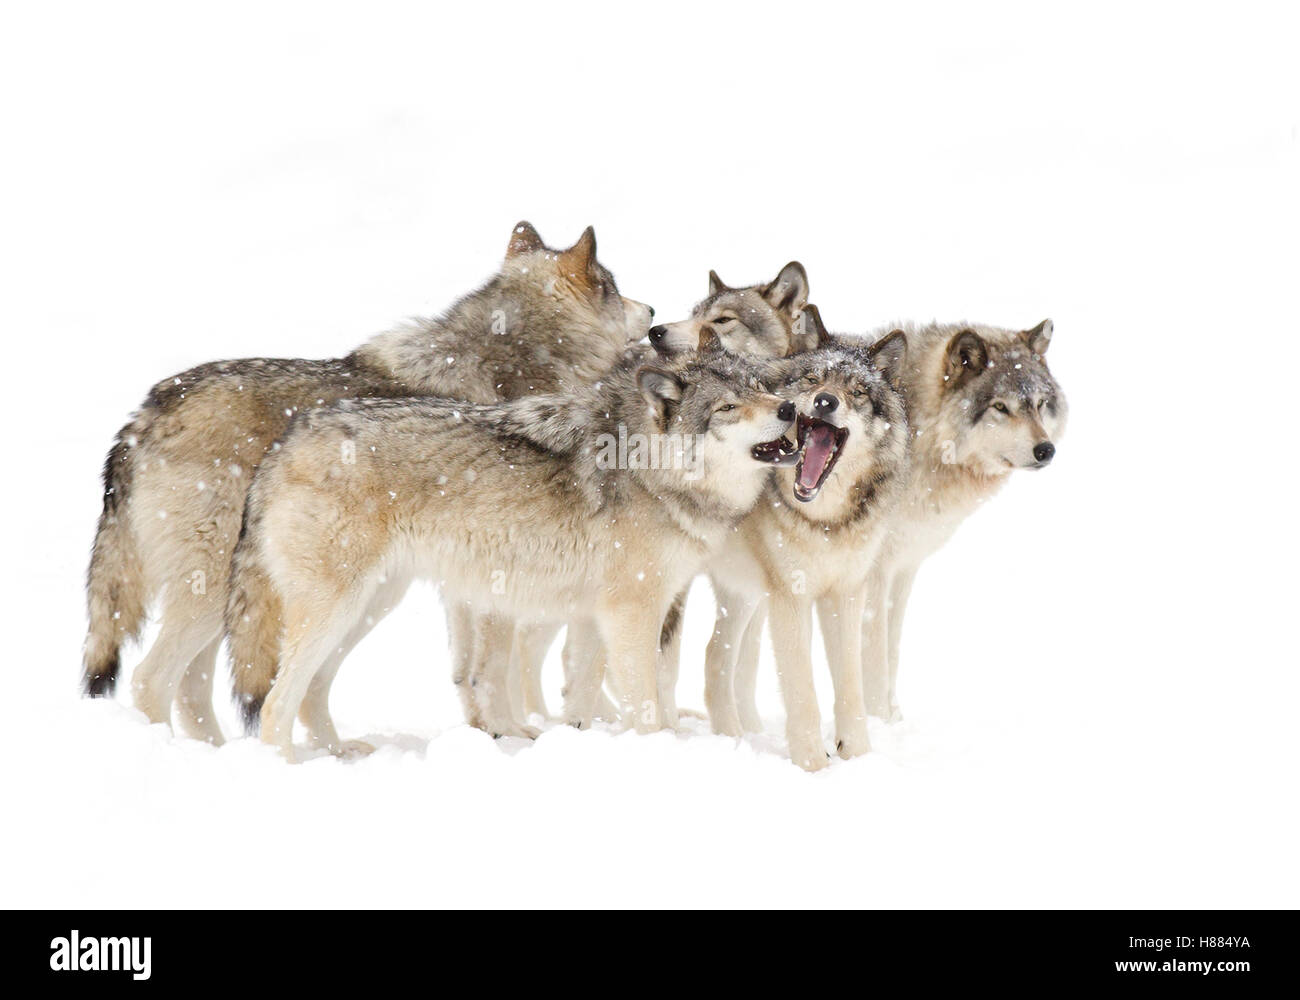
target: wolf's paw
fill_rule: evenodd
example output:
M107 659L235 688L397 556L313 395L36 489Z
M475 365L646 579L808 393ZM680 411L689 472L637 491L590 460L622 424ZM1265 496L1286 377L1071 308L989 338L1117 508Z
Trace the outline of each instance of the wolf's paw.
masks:
M354 760L363 758L375 752L376 748L369 743L361 740L345 740L329 748L331 753L338 758L346 760Z
M900 709L897 703L892 701L879 701L874 703L869 703L867 707L868 714L873 717L878 718L888 723L894 723L902 721L903 717Z
M715 715L710 716L711 729L715 734L735 738L740 738L744 731L739 718L735 711L722 711Z
M802 769L811 772L821 770L829 765L830 758L821 744L818 740L816 743L805 745L792 744L790 754L792 762Z
M837 752L842 759L851 759L869 752L870 746L864 719L839 730L836 747Z
M513 723L492 726L488 728L495 740L504 737L511 737L529 740L536 740L541 734L541 730L530 726Z

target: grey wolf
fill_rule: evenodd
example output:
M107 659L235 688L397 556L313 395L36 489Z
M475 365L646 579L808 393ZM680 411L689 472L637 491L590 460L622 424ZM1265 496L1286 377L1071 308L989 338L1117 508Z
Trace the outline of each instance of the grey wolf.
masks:
M908 332L912 349L903 377L910 421L915 431L907 484L891 518L889 535L872 571L863 630L865 695L869 713L888 720L902 718L895 690L902 622L915 575L922 562L945 544L965 518L999 491L1014 470L1045 468L1053 460L1069 414L1066 399L1044 360L1054 329L1050 319L1020 332L978 324L932 325Z
M698 350L702 335L715 336L729 353L754 357L783 357L816 347L817 335L805 322L804 307L808 303L809 286L806 271L799 262L793 261L784 266L776 277L766 284L734 288L727 286L713 270L709 272L709 294L693 308L689 317L674 323L654 326L649 332L650 345L663 355Z
M151 604L159 607L161 631L131 680L136 703L153 722L170 722L175 698L182 732L215 743L222 739L211 708L211 688L226 606L230 558L238 537L248 484L266 454L297 413L347 397L390 397L432 394L487 402L542 390L565 390L606 373L650 326L650 308L620 295L611 273L598 262L591 228L567 251L549 250L530 224L515 226L500 271L438 318L413 321L378 336L344 358L331 360L251 359L207 363L159 382L117 437L105 462L103 503L88 573L89 628L84 651L83 688L91 696L108 695L115 686L123 643L139 636ZM338 743L324 706L325 684L306 723L321 743Z
M798 463L778 469L762 500L707 567L720 610L706 657L706 702L715 731L739 736L741 726L734 700L733 671L750 627L761 628L761 608L770 608L772 640L787 717L786 733L792 761L808 771L824 767L827 761L812 674L812 612L817 607L835 692L836 748L845 759L868 751L860 646L865 586L906 477L909 433L900 381L909 343L901 331L873 342L829 337L815 309L810 314L820 332L820 348L786 359L785 386L776 391L795 402L798 412Z
M596 385L570 393L538 395L490 407L427 398L347 400L301 414L259 469L249 492L244 530L233 561L230 608L227 616L236 698L257 710L262 738L293 757L293 724L322 666L374 608L387 606L415 576L436 580L445 599L522 624L590 621L600 636L627 716L642 731L658 726L656 652L661 626L673 598L757 500L771 472L764 455L794 422L794 407L762 386L756 365L718 353L668 367L627 361ZM621 431L649 439L690 436L699 441L697 468L650 460L610 468L598 455ZM505 689L502 658L492 658L487 682Z

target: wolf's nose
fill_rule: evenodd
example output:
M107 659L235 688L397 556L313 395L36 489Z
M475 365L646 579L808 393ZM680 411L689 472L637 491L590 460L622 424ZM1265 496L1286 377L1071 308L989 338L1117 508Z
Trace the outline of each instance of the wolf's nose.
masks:
M1056 450L1053 444L1048 441L1044 441L1035 445L1033 449L1033 455L1036 461L1043 464L1050 462L1054 456Z
M797 412L793 402L785 401L778 407L777 414L778 418L787 422L793 422L796 418Z
M667 331L666 327L662 325L658 325L651 328L648 332L648 337L652 344L657 344L661 342L666 335Z
M819 394L814 398L813 407L817 415L820 416L831 413L838 407L839 401L834 395L824 392Z

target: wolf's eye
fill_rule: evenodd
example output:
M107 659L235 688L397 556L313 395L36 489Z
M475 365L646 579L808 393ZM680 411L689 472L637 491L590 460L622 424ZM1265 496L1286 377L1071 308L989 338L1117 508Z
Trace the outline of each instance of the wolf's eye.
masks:
M726 412L736 409L735 404L728 403L720 406L713 412L717 413Z
M1005 404L999 401L992 404L995 410L1000 413L1009 414L1009 410Z
M1042 411L1047 403L1047 399L1041 399L1036 406L1037 410Z
M729 316L719 316L710 321L716 325L726 324L735 321L735 317Z
M867 390L860 388L853 388L851 391L852 396L856 398L860 398L867 395Z
M814 388L820 385L820 379L814 375L808 375L801 380L803 384L809 388Z

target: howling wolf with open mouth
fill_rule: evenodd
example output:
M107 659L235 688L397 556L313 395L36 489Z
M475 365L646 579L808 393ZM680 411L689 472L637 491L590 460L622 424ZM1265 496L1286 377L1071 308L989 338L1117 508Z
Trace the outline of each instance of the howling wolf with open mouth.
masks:
M748 629L761 630L761 607L770 607L771 635L787 717L786 733L792 762L810 771L827 765L812 674L812 607L817 607L835 691L836 748L846 758L866 752L869 748L862 688L860 639L865 585L906 474L908 429L903 399L898 389L908 345L900 331L872 343L830 337L815 307L808 307L822 347L785 360L785 387L777 389L797 406L797 449L793 466L788 455L774 456L781 466L755 511L741 523L736 539L710 561L708 569L720 609L706 656L706 703L715 732L740 736L741 730L732 677Z

